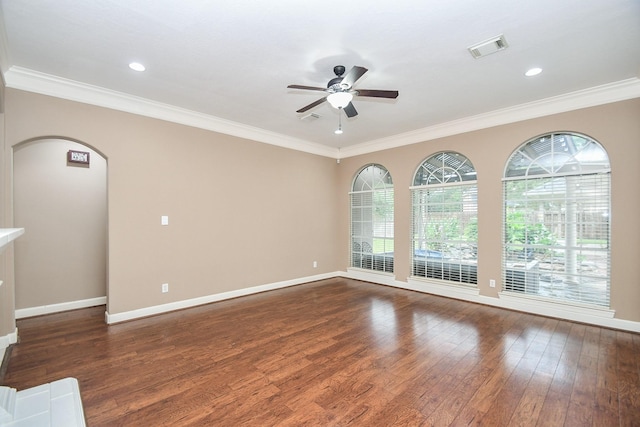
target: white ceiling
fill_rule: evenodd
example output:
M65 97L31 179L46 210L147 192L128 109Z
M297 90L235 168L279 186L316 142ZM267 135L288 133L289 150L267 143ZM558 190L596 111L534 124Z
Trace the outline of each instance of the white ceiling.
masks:
M0 0L5 35L0 33L2 68L7 86L125 110L336 157L412 142L510 120L533 117L581 106L640 96L640 0L540 0L532 1L496 0L329 0L310 2L295 0L252 1L158 0ZM321 117L302 120L295 111L321 97L323 93L288 89L287 84L325 86L339 63L349 69L356 64L370 69L354 87L400 91L397 100L354 98L359 116L343 119L344 134L334 135L339 113L326 103L310 111ZM469 46L503 33L509 49L475 60L467 50ZM148 70L140 73L127 68L131 60L143 63ZM544 68L538 77L526 78L523 73L533 66Z

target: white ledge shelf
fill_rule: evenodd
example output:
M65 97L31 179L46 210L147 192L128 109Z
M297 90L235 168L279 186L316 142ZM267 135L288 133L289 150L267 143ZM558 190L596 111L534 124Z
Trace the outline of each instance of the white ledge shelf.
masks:
M0 229L0 252L11 242L20 236L25 232L24 228L9 228L5 229Z
M0 386L0 426L15 427L33 427L37 426L58 427L86 427L86 424L78 382L76 378L66 378L20 391L9 387Z

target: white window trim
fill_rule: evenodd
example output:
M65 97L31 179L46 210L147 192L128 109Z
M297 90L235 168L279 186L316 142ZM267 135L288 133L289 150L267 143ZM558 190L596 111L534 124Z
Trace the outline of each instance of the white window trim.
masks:
M475 179L464 181L440 182L431 184L413 185L409 187L411 202L411 235L410 239L411 245L410 253L412 254L410 269L411 274L410 279L415 279L421 283L436 284L439 286L459 286L463 289L471 288L478 289L477 279L477 258L474 260L476 264L476 283L470 283L461 281L440 279L429 277L418 276L414 275L415 265L415 257L414 252L416 243L415 234L415 227L416 223L415 218L415 193L418 191L429 191L446 188L475 187L475 191L477 196L478 186L477 175L472 163L467 157L460 153L449 151L441 151L431 155L422 161L413 175L413 180L414 184L418 172L422 170L424 164L435 157L444 154L455 154L464 158L462 163L472 167ZM477 199L475 205L475 214L477 219L478 212ZM456 260L452 260L451 264L456 263ZM426 258L425 260L425 272L426 270ZM464 239L462 242L467 243ZM477 241L473 242L477 245ZM461 264L461 260L457 260Z
M376 163L370 163L360 169L354 178L349 196L350 200L350 218L349 222L350 226L350 234L349 259L348 268L379 273L393 274L393 270L395 270L395 242L394 229L391 233L391 237L387 237L387 223L395 227L395 187L390 173L386 167ZM392 221L388 223L385 220L385 232L382 238L385 243L385 249L387 241L393 242L394 252L393 256L383 257L391 259L391 271L378 270L373 268L369 269L354 265L354 229L353 196L361 194L365 195L370 194L373 202L376 194L383 194L390 199L393 208L392 217ZM355 184L363 172L370 167L374 167L384 171L389 180L389 185L384 185L380 187L376 187L375 177L373 182L371 182L370 189L364 190L354 190ZM371 265L374 266L374 256L376 255L372 250L371 254L372 260ZM372 233L371 239L381 238ZM377 206L374 202L371 204L372 210ZM376 226L372 219L371 224L372 229ZM387 266L386 260L384 260L382 265ZM361 256L365 255L365 251L361 251ZM374 245L372 241L371 248L373 249Z
M611 309L611 266L611 232L609 228L607 251L609 268L607 306L594 303L584 303L568 299L547 297L530 293L503 290L499 292L499 297L508 301L513 302L518 306L522 305L519 301L526 301L527 308L532 302L541 312L522 307L523 310L554 317L565 317L560 312L569 310L582 315L612 318L616 312ZM581 171L562 173L537 174L508 177L504 176L508 169L513 156L523 147L541 137L552 137L559 134L573 135L587 138L601 147L603 147L597 140L575 132L554 132L534 138L522 144L514 151L505 164L502 181L503 213L502 229L504 237L506 224L506 212L505 208L506 198L506 182L542 179L548 179L587 176L609 175L609 189L608 212L611 216L611 169L610 165L599 170L593 171ZM501 273L504 285L506 270L505 249L506 243L503 236L502 246L502 252Z

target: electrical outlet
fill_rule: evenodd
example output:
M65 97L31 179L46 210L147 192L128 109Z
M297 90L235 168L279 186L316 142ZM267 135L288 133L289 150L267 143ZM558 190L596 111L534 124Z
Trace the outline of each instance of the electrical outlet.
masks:
M490 281L489 286L493 288L495 288L496 284L496 281L494 279L490 279Z
M317 261L313 261L313 268L317 268Z
M164 283L163 285L162 283L162 293L167 293L169 290L169 285L168 283Z

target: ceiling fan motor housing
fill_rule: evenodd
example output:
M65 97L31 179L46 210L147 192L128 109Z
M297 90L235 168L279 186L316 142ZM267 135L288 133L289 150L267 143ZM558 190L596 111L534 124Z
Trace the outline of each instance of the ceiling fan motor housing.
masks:
M342 75L345 73L346 68L341 65L336 65L333 70L337 77L333 78L328 82L327 87L330 91L335 92L342 91L343 88L339 85L343 79Z
M342 77L338 77L334 78L328 82L327 87L331 93L332 92L341 91L342 87L341 88L340 84L343 79Z

